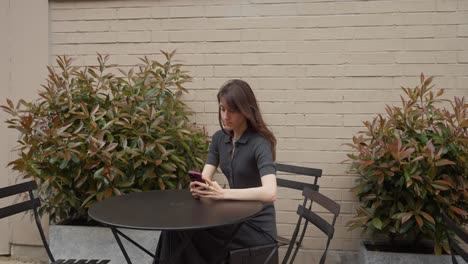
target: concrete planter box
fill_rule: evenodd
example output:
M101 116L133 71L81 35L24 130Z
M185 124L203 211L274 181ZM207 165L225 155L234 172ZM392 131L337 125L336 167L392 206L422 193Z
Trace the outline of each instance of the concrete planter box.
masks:
M56 259L61 259L65 258L70 259L110 259L112 264L126 264L125 259L110 229L105 227L76 226L60 225L51 225L49 231L49 240L51 251ZM156 247L160 232L158 231L150 231L126 229L119 229L124 233L147 249L151 252L155 252ZM152 263L151 257L123 238L121 237L123 243L133 263L143 264L146 263Z
M366 245L386 245L386 242L376 242L362 241L358 255L358 263L363 264L373 264L377 263L382 264L405 264L409 263L414 264L430 264L434 263L441 264L452 264L451 257L450 255L443 255L439 256L431 254L423 254L407 253L395 252L373 251L367 249ZM457 257L458 263L465 263L461 258Z

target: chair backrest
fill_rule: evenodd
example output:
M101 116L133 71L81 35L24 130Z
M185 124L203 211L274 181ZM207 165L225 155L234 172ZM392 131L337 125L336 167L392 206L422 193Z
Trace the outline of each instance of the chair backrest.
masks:
M297 213L299 218L288 248L282 263L284 264L289 263L293 263L300 246L302 242L309 222L318 227L321 231L327 235L326 248L320 260L321 264L325 263L326 256L330 242L334 234L336 220L340 212L340 205L329 198L307 186L303 189L304 203L298 206ZM333 219L331 224L310 209L312 208L306 205L310 200L310 203L315 202L333 214ZM302 218L306 221L302 228L301 235L297 238L301 227Z
M468 243L468 234L448 217L445 213L442 213L443 218L445 224L449 231L453 232L455 236L456 236L461 239L464 243ZM452 259L452 263L456 264L458 263L455 257L454 253L458 253L463 259L466 262L468 262L468 253L461 247L456 243L454 238L453 238L450 233L448 236L448 240L451 251Z
M39 215L37 209L40 205L40 201L39 198L35 198L33 192L37 187L36 183L33 180L28 182L22 183L11 186L0 188L0 199L15 195L24 193L28 192L28 198L24 201L0 208L0 219L8 217L25 211L32 210L34 214L35 221L39 231L41 239L48 255L49 259L53 262L56 262L51 252L42 228Z
M314 190L319 191L318 178L322 176L322 170L320 169L304 167L300 166L283 164L279 163L276 163L276 167L278 172L283 172L300 175L314 177L313 184L309 183L295 181L288 179L277 178L277 182L278 186L283 187L294 189L302 191L306 186Z

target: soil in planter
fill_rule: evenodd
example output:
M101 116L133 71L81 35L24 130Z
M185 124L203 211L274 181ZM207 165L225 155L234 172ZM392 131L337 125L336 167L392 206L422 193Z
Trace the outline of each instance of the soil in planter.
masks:
M405 253L426 254L434 254L434 249L433 247L426 244L422 244L414 243L416 244L411 243L413 244L365 244L367 250L372 251L388 252Z

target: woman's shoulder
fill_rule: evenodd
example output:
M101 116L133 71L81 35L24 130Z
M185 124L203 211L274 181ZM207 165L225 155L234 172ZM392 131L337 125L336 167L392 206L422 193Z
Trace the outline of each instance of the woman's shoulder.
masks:
M256 146L261 145L267 144L270 145L270 143L267 138L258 132L256 131L251 131L250 135L249 136L249 140L251 140Z
M213 132L212 138L212 141L217 141L221 140L226 137L228 137L225 132L221 129L217 130L214 134Z
M224 133L222 129L220 129L218 130L212 134L212 137L218 137L224 135Z

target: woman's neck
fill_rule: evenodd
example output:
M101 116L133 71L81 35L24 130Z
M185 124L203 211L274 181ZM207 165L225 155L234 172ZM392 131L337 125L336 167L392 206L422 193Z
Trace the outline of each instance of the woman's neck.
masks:
M243 124L243 125L238 128L234 129L233 130L233 140L236 141L238 140L247 129L247 127L248 127L246 123Z

